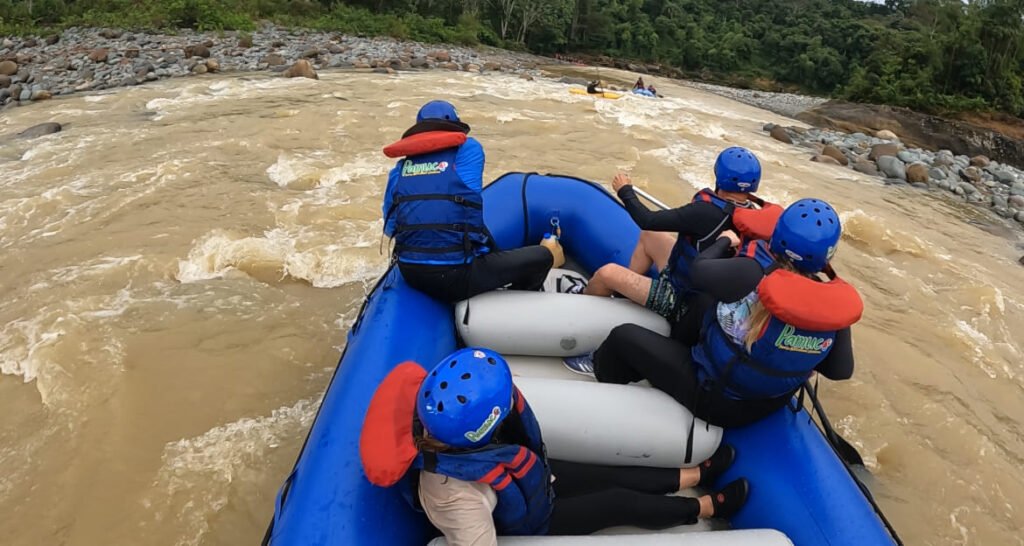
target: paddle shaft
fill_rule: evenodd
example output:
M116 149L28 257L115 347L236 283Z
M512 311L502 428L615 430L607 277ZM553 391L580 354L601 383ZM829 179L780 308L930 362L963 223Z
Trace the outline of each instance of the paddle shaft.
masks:
M633 187L635 193L641 197L648 201L657 207L663 210L667 210L671 209L671 207L645 191L635 187Z

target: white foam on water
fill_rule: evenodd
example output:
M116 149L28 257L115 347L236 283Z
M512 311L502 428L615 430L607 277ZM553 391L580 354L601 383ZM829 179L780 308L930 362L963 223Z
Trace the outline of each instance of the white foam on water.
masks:
M954 323L955 327L953 334L968 346L972 353L972 361L987 375L992 379L998 379L998 373L991 366L986 355L986 349L992 349L992 342L986 335L964 320L956 320Z
M175 546L199 546L210 529L210 521L229 503L235 488L244 486L265 472L265 461L281 445L290 445L299 440L312 423L319 404L319 399L304 399L292 405L273 410L270 415L252 418L244 418L212 429L197 437L179 440L166 445L161 458L162 464L155 478L154 491L141 502L153 516L154 522L144 522L143 526L168 522L174 525L178 537Z
M951 511L949 516L951 525L959 534L962 539L956 542L957 544L966 546L969 542L968 538L969 536L969 529L958 521L958 517L965 513L969 513L971 509L967 506L960 506Z
M691 185L696 191L709 186L709 175L707 165L712 165L716 156L715 152L703 147L696 147L685 141L678 141L665 148L660 148L644 152L640 155L654 158L666 165L675 168L680 179Z
M319 183L319 187L328 187L343 183L351 182L358 179L370 177L377 177L387 174L395 164L395 160L387 157L378 152L366 152L358 154L351 161L341 166L332 168L322 175Z
M65 330L54 323L44 325L39 316L28 319L19 319L5 325L0 331L0 372L6 375L20 375L26 383L32 381L38 377L41 368L45 363L37 355L46 348L54 345L66 334Z
M143 255L131 255L127 256L103 256L78 265L61 267L50 271L46 276L51 282L41 283L45 288L55 283L67 283L85 280L91 278L101 278L108 277L116 270L133 266L143 260Z
M112 97L108 93L103 95L88 95L84 97L84 101L90 103L96 103L103 102Z
M180 89L175 96L152 99L146 103L146 110L154 112L153 121L160 121L168 115L188 110L198 104L202 104L244 99L255 94L262 94L292 88L300 88L315 85L315 81L304 78L267 78L265 79L239 79L219 80L209 84L192 84Z
M375 252L356 252L360 249L369 250L373 244L372 230L356 230L355 237L346 242L325 244L310 244L303 239L311 238L305 228L294 230L278 228L266 232L260 237L241 237L219 230L214 231L195 245L186 259L180 260L176 277L180 282L189 283L228 277L234 274L241 273L270 282L280 281L287 277L308 282L313 286L323 288L335 287L377 276L386 268L386 259Z
M286 188L297 181L308 180L319 174L319 169L310 164L309 159L290 153L281 153L274 164L267 168L266 172L270 180L282 188Z

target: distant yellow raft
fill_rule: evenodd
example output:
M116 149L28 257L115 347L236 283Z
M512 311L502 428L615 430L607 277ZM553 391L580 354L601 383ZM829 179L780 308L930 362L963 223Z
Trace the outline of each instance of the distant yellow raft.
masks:
M610 99L613 100L621 98L624 94L605 91L605 92L593 94L588 93L586 89L578 88L570 88L569 91L570 93L580 95L586 95L598 98Z

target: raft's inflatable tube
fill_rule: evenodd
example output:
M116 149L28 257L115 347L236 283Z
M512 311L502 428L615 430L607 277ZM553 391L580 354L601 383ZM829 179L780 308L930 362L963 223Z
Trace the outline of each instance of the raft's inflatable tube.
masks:
M396 545L423 545L436 534L424 517L409 506L397 488L378 488L367 482L359 460L358 439L368 403L378 384L394 366L408 359L430 366L457 348L452 309L410 288L393 267L371 293L350 332L348 343L294 468L279 492L267 541L276 546L345 545L379 544ZM730 523L737 529L778 529L797 546L867 546L894 544L882 523L805 411L783 409L756 424L726 431L723 440L735 446L738 458L720 483L745 475L752 483L750 498ZM609 261L626 266L640 231L621 206L599 186L569 177L513 173L501 177L484 190L485 219L500 248L513 248L536 242L549 228L552 215L558 215L566 234L562 246L584 270L591 272Z
M529 402L541 424L548 453L552 458L574 462L618 466L640 466L658 468L675 468L696 466L714 453L722 439L722 430L697 419L694 429L692 458L686 462L688 428L693 414L664 392L645 387L526 377L516 377L515 383Z
M570 93L578 95L585 95L596 98L601 98L613 100L621 98L623 95L620 93L618 93L607 91L596 93L588 93L587 89L575 88L570 88L569 91Z
M645 89L634 89L631 93L638 95L652 98L656 98L656 95L650 91Z
M455 322L461 337L467 346L487 347L504 354L517 355L562 357L585 354L595 350L616 326L629 323L636 324L667 336L671 327L663 317L626 299L540 292L514 291L509 290L481 294L456 305Z
M791 546L792 542L781 533L773 530L734 530L728 531L682 533L650 535L600 535L580 537L561 536L539 537L499 537L498 546L619 546L625 544L632 546ZM437 538L427 546L447 546L448 542L443 538Z

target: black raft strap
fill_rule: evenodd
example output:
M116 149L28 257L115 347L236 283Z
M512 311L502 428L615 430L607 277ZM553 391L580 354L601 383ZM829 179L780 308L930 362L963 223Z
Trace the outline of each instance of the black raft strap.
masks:
M465 248L463 244L440 248L428 247L419 247L411 245L395 245L395 252L413 252L429 254L445 254L453 252L462 252Z
M464 197L450 194L418 194L416 195L408 195L395 197L393 203L396 205L402 203L421 201L428 201L433 200L448 201L470 208L480 210L484 209L482 203L466 200Z
M395 233L402 233L415 231L436 230L454 231L461 233L465 232L469 233L488 234L486 228L472 226L465 224L454 223L456 224L413 224L400 226L395 229Z

